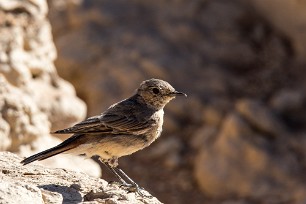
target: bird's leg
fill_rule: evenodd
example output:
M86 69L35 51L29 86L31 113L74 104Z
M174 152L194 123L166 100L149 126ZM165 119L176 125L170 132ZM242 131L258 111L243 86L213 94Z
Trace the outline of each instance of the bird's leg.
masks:
M117 173L121 176L119 177L123 177L131 184L133 184L131 185L137 188L139 188L138 184L131 179L123 170L118 167L114 167L114 169L116 172Z
M115 167L114 168L114 169L118 175L120 175L121 179L123 177L130 183L126 185L122 185L128 187L128 190L131 192L137 192L140 196L145 197L152 198L152 196L150 195L145 195L140 191L145 189L141 187L128 176L127 175L124 171L117 166Z
M99 157L98 160L108 168L116 177L121 183L122 188L123 187L127 187L129 192L136 192L141 196L151 198L153 197L150 194L149 196L142 193L140 190L143 190L143 188L139 187L139 185L130 178L123 170L118 167L118 159L116 158L106 161Z
M107 163L104 163L107 167L116 177L121 183L123 185L128 185L128 183L118 174L114 168Z
M98 156L94 158L98 159L96 160L98 161L108 168L116 177L121 183L121 184L126 185L127 185L127 183L115 170L112 166L113 165L110 165L108 161L103 160L101 157Z

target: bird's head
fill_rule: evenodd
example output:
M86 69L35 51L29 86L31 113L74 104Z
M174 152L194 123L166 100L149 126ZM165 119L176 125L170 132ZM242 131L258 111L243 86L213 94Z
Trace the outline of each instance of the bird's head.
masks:
M148 79L150 80L143 81L140 85L140 86L137 90L137 94L141 96L145 103L152 107L156 109L162 109L164 106L178 95L187 96L185 93L179 92L174 89L168 82L158 79Z

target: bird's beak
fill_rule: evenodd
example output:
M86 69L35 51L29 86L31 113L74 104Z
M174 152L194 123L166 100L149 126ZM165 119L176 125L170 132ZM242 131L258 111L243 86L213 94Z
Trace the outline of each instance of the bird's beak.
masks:
M186 97L187 97L187 94L186 94L182 92L175 91L170 94L176 96L178 95L182 95Z

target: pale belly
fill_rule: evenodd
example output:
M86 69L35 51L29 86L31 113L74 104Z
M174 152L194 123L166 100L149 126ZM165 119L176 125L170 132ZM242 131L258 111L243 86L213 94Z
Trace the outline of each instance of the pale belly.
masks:
M91 157L95 155L99 155L102 159L110 159L114 157L119 157L117 158L124 156L129 155L139 150L143 149L146 145L143 143L139 143L127 146L119 143L113 142L102 142L104 143L88 144L83 144L71 150L67 151L67 153L76 154L84 154L88 157Z

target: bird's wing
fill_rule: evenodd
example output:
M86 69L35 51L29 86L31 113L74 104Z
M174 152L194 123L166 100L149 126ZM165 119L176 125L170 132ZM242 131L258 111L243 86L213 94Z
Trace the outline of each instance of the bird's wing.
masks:
M106 114L102 119L103 123L108 127L112 129L115 134L116 132L120 133L122 132L131 133L135 134L137 132L138 134L142 134L146 132L148 128L150 128L154 122L152 119L144 120L146 119L139 120L136 116L132 115L126 116L128 115L126 115Z
M112 129L107 127L100 121L99 116L93 116L95 117L91 117L79 123L78 123L71 127L53 132L53 134L63 134L80 133L92 133L103 132L107 133L108 132L112 132Z
M103 115L91 117L69 128L61 130L54 132L56 134L84 133L108 133L117 134L121 133L130 134L130 133L135 134L142 134L146 132L148 128L150 128L154 122L152 119L145 119L144 117L140 118L135 115L132 110L127 111L123 110L118 111L115 106L113 107L102 114ZM121 107L120 109L122 109L122 105Z

